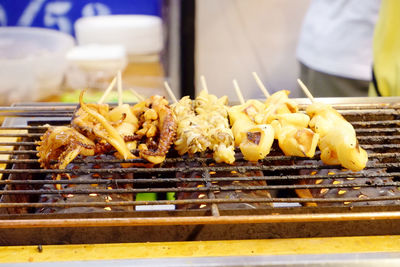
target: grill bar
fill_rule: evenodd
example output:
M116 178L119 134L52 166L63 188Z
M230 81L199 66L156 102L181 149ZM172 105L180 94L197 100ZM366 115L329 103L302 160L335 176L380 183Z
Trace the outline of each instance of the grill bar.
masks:
M37 117L48 118L61 117L70 118L73 114L73 112L50 112L44 111L46 112L14 112L12 113L0 112L0 116L3 117L5 116L10 117L20 117L33 118Z
M174 187L166 188L167 187L161 188L117 189L89 189L85 190L81 189L51 190L14 190L0 191L0 195L7 195L28 194L30 195L39 194L90 194L94 193L101 194L108 194L112 193L114 194L139 193L156 192L154 193L167 192L198 192L221 191L250 190L266 190L289 189L311 189L334 188L342 188L365 187L380 187L399 186L400 182L390 182L392 183L378 184L360 184L356 183L348 184L319 185L278 185L256 186L223 186L211 185L208 187L192 187L178 188ZM400 199L400 195L393 198L395 199ZM215 199L215 195L214 197L210 197L210 199Z
M157 173L180 172L187 172L200 171L206 172L213 171L217 172L222 171L234 171L242 173L249 171L258 171L256 170L269 171L306 170L309 169L313 170L324 169L335 169L338 167L334 165L323 166L317 163L307 165L300 164L294 165L284 165L280 166L276 165L264 166L229 166L223 167L219 166L199 167L195 167L187 168L185 167L169 168L156 167L152 168L125 168L103 169L8 169L0 170L0 173L24 173L28 172L33 173L60 173L81 174L104 173L110 173L108 174L119 173L123 174L132 173ZM400 163L369 163L366 168L400 168Z
M30 154L35 154L38 152L35 150L20 150L6 151L8 150L1 151L0 149L0 155L5 155L3 154L9 155L13 155Z
M240 199L198 199L176 200L139 201L103 202L80 202L58 203L0 203L0 208L36 208L57 207L61 208L72 207L116 207L129 206L152 205L169 205L210 204L240 203L327 203L360 202L365 202L365 199L353 198L244 198ZM376 202L385 201L397 200L399 197L387 196L383 196L379 197L372 197L368 199L369 202L378 201Z
M98 164L107 163L145 163L145 161L141 159L124 160L122 159L109 159L105 160L99 159L87 159L81 160L77 159L72 162L75 163L94 163ZM8 160L0 160L0 163L12 164L23 163L31 164L38 163L37 159L12 159ZM400 157L400 153L394 152L396 153L369 153L369 158L374 159L372 158L380 159L396 157ZM285 156L269 156L263 160L264 162L271 161L278 161L298 159L297 157ZM168 159L165 161L169 163L174 162L183 162L188 160L181 158L177 158L173 159ZM31 151L24 151L19 154L32 153L37 154L36 149ZM207 158L196 158L196 161L205 161L210 160ZM320 153L316 153L316 155L313 159L318 160ZM56 161L52 161L52 163L56 163ZM7 152L3 154L8 154Z
M350 213L308 214L280 214L276 215L232 216L207 216L201 217L197 216L175 217L173 221L164 217L159 218L155 217L129 218L99 218L93 219L89 218L79 219L57 219L47 220L41 219L15 220L0 220L0 228L7 228L18 229L22 228L63 227L112 227L135 226L153 226L184 225L233 224L252 224L275 223L316 222L359 221L377 220L400 219L400 212L393 211L391 212L366 212Z
M41 136L43 134L37 133L30 133L28 134L0 134L0 137L29 137L27 138L32 137L36 137L36 138Z
M357 134L362 133L374 134L379 133L393 133L400 132L400 128L396 127L392 128L367 128L369 129L361 128L356 128L355 130Z
M0 180L0 184L27 184L31 185L38 184L111 184L113 183L118 184L153 183L151 184L160 183L171 183L194 182L205 182L205 178L149 178L147 179L139 178L133 179L114 179L110 180L102 179L80 180L79 179L63 180ZM292 180L315 179L342 178L387 178L400 177L400 172L394 172L392 173L343 173L345 174L340 173L327 176L325 175L293 175L271 176L259 176L237 177L214 177L210 178L209 182L238 181L276 181L283 180L287 181ZM391 183L395 186L399 185L398 182Z

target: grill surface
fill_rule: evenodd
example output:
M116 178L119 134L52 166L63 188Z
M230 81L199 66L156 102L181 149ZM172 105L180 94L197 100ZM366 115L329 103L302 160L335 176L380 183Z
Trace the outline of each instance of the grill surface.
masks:
M235 166L215 164L210 155L205 154L190 158L177 156L172 150L165 162L159 166L147 167L145 161L133 160L127 162L144 163L143 167L121 168L119 163L124 162L111 156L78 158L65 170L40 170L36 156L35 143L49 125L67 125L75 105L39 104L0 108L0 114L6 117L0 135L0 163L3 167L0 171L2 178L0 182L0 243L6 244L123 242L145 241L252 238L311 236L326 236L399 233L400 205L400 159L400 102L398 98L348 98L344 99L323 99L333 104L355 127L360 145L369 152L369 163L363 171L355 173L343 170L338 166L328 166L319 161L319 152L311 159L284 156L277 145L265 159L257 164L250 164L237 152ZM332 193L324 197L299 198L295 191L306 189L319 191L328 189L332 192L349 191L355 188L378 191L372 198ZM50 176L55 173L69 173L73 178L54 182ZM144 200L139 193L155 193L158 200ZM345 183L312 183L317 180L324 181L329 179L349 180ZM306 99L297 99L303 109ZM62 184L62 190L55 189L54 184ZM392 193L379 195L380 190Z

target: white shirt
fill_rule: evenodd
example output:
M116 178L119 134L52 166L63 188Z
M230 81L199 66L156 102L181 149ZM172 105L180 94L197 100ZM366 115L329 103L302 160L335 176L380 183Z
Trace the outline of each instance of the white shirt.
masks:
M377 19L381 0L312 0L311 4L304 20L297 49L297 56L298 60L308 67L318 71L338 76L355 79L367 80L371 80L372 56L372 44L374 27Z

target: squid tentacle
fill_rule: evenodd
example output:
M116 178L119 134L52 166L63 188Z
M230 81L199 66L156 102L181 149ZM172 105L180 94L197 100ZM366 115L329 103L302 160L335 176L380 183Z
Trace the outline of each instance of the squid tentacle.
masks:
M111 126L109 122L100 114L87 107L87 105L83 102L83 98L84 90L83 90L80 95L79 99L81 107L87 114L95 120L99 122L102 127L107 131L108 135L104 135L98 132L97 134L102 138L106 140L109 143L122 155L124 159L132 159L136 157L130 152L125 143L123 139L118 133L115 128Z

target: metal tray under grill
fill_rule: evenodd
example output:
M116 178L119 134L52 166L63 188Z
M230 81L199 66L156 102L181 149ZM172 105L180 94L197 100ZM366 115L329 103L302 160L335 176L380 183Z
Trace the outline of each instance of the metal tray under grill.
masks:
M76 105L46 103L26 104L0 108L0 115L6 117L0 132L0 164L4 166L0 171L2 178L0 182L0 244L14 245L43 244L124 242L204 240L365 235L400 234L400 196L398 192L400 172L400 98L328 98L316 100L333 104L355 127L361 146L368 151L370 159L366 169L357 173L340 170L339 166L328 166L319 162L319 152L314 159L308 159L284 156L276 145L268 156L257 164L248 164L237 151L235 165L215 164L210 156L205 154L190 158L177 156L172 150L161 166L122 168L118 165L122 161L109 156L102 158L77 158L67 170L41 170L36 158L35 143L47 128L45 124L56 125L66 125ZM320 198L299 198L295 190L307 189L314 190L349 191L353 188L393 191L391 195L364 198L343 195ZM353 182L342 184L309 184L303 182L317 179L324 181L328 179L348 179ZM74 178L70 180L54 181L49 177L56 172L68 173ZM137 195L143 193L157 194L158 200L136 200ZM306 99L296 99L302 109L308 103ZM54 189L54 184L63 184L63 190ZM175 199L167 198L175 193ZM146 163L135 159L136 163Z

